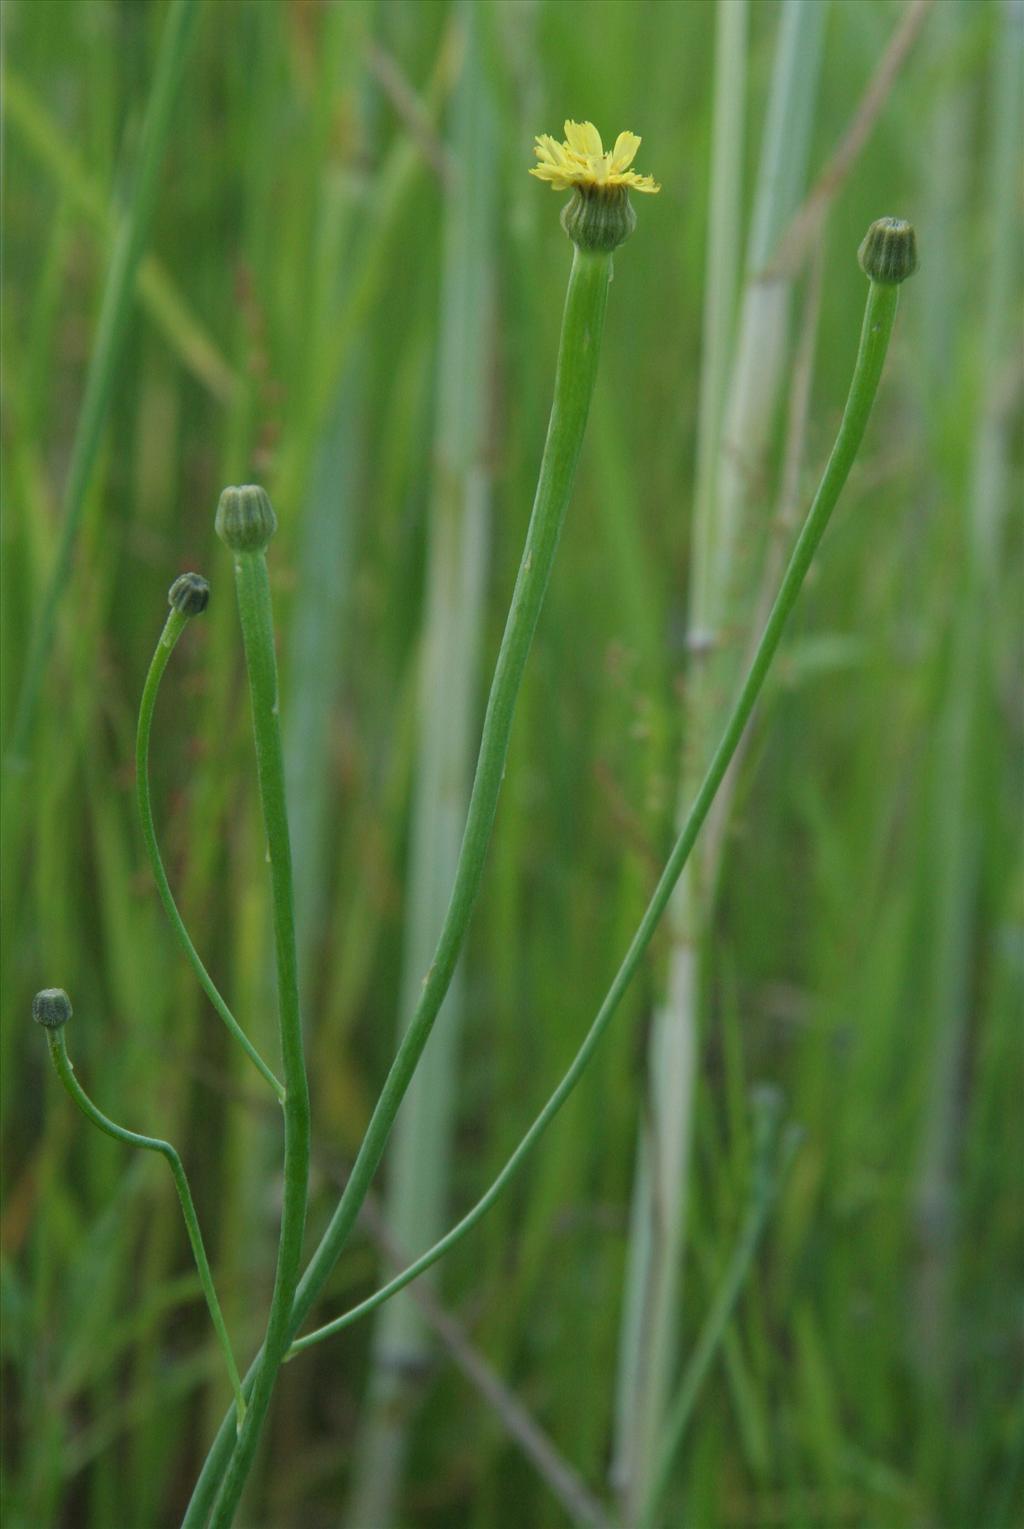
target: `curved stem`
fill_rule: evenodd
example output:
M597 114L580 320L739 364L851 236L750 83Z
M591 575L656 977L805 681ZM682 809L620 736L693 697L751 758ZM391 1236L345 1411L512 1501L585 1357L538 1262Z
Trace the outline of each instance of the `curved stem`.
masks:
M611 255L574 251L564 311L551 415L531 518L486 710L477 765L451 897L433 961L424 981L422 993L379 1097L343 1195L298 1288L288 1335L292 1339L317 1299L347 1241L380 1160L394 1120L451 981L480 883L508 750L515 705L565 517L595 383L611 270ZM206 1460L182 1527L203 1525L232 1443L229 1432L222 1428Z
M246 1405L229 1337L215 1290L198 1220L184 1168L176 1149L167 1141L133 1132L119 1126L102 1113L91 1101L77 1080L66 1046L63 1028L47 1033L51 1058L56 1072L63 1086L83 1115L102 1132L124 1144L153 1151L163 1156L170 1166L181 1205L186 1228L209 1312L225 1358L235 1399L236 1428L240 1431L246 1414Z
M870 284L858 355L847 403L835 445L788 566L746 678L688 816L625 957L598 1014L562 1080L486 1193L450 1232L373 1296L292 1345L288 1358L355 1322L404 1288L461 1240L489 1210L581 1079L655 931L745 729L809 567L861 443L876 392L896 313L898 287Z
M234 554L237 598L248 672L259 784L270 862L282 1056L286 1090L283 1107L285 1128L283 1201L276 1275L262 1355L249 1398L249 1407L230 1465L213 1508L212 1524L219 1527L231 1524L250 1467L278 1370L292 1335L291 1314L300 1268L308 1189L310 1145L310 1111L300 1014L290 841L287 816L271 594L264 551Z
M159 848L152 811L149 776L149 751L152 722L160 682L172 652L189 619L188 615L172 608L158 643L147 675L141 698L136 739L136 794L143 835L152 871L166 914L189 961L206 995L232 1035L283 1103L285 1089L240 1026L214 983L193 944L181 917L169 885Z

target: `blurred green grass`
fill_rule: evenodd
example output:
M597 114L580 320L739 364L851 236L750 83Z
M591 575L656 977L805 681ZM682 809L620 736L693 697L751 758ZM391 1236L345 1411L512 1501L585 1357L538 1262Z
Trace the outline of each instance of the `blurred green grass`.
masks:
M9 1524L143 1528L176 1522L226 1392L174 1205L161 1176L71 1119L27 1018L33 991L60 982L73 995L75 1061L104 1110L181 1146L228 1318L243 1353L259 1339L276 1241L278 1132L162 925L132 811L133 713L174 574L193 566L210 576L214 600L177 655L154 731L154 792L171 878L203 956L262 1050L274 1054L266 894L236 619L212 511L224 482L265 481L282 521L273 561L288 719L303 718L316 770L302 782L305 997L318 1160L311 1220L322 1225L392 1051L399 988L437 374L445 114L459 62L446 3L289 3L204 4L160 184L150 246L48 671L28 775L4 781L4 1500ZM698 1406L674 1474L670 1522L687 1525L1019 1524L1024 1518L1024 1415L1019 1397L1021 1222L1020 536L1004 511L1019 495L1021 389L1012 332L991 322L995 251L1019 244L1019 208L1000 170L1008 70L1019 69L1019 5L938 3L826 220L823 295L802 486L810 489L841 409L863 303L855 246L875 215L911 216L922 248L870 436L788 640L740 782L703 969L705 992L682 1350L688 1352L720 1279L744 1205L748 1150L743 1101L754 1079L777 1082L806 1134L729 1341ZM481 705L533 493L569 255L553 196L526 176L533 136L572 115L644 135L641 165L664 185L617 259L599 394L519 717L484 891L469 941L453 1213L484 1188L557 1078L599 1002L669 842L678 765L702 321L715 9L709 2L482 3L484 80L497 118L499 207L489 461L494 487ZM135 150L167 6L13 0L5 7L3 721L10 727L30 627L57 545L59 505L116 213ZM606 1490L629 1195L646 1031L662 974L652 959L605 1051L519 1186L441 1271L442 1298L593 1490ZM500 1526L563 1521L514 1439L440 1355L416 1417L402 1523ZM362 1326L286 1370L249 1510L252 1524L334 1523L349 1483L370 1336ZM810 176L827 161L904 10L888 0L835 0L828 19ZM752 184L780 7L752 6L746 133ZM338 1268L328 1316L376 1281L377 1252L361 1240ZM780 466L781 418L769 459L751 465L770 515ZM419 98L416 114L389 85L395 68ZM1010 310L1019 317L1019 263L1009 263Z

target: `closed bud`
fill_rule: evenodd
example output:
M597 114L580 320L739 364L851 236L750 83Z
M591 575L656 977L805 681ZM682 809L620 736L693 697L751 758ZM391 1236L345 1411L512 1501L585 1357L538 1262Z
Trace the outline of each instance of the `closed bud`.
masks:
M913 226L907 221L893 217L885 217L874 222L870 227L858 251L859 264L870 279L881 284L898 285L913 274L917 268L916 236Z
M72 1016L72 1008L70 1000L66 992L59 988L48 988L37 993L32 1002L32 1016L35 1022L49 1030L61 1029Z
M265 550L277 528L276 516L268 496L262 487L254 485L227 487L221 495L216 514L215 527L218 535L231 551L241 553L253 553Z
M209 600L210 588L208 581L202 576L193 572L187 572L178 576L171 585L168 596L168 603L175 610L188 617L199 615L206 609Z

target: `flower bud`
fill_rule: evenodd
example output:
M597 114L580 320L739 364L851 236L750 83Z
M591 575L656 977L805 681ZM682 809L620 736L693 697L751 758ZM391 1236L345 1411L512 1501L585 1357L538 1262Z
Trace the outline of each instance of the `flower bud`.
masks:
M72 1007L67 993L62 988L48 988L37 993L32 1002L32 1016L35 1022L50 1030L61 1029L72 1016Z
M916 237L913 226L907 221L892 217L885 217L874 222L870 227L858 251L859 262L864 272L871 280L882 284L897 285L913 274L917 267Z
M617 248L635 231L636 215L630 203L628 191L625 187L576 186L561 215L563 229L575 245L586 251L609 253Z
M178 576L171 585L168 596L168 602L171 607L183 615L190 617L200 614L206 609L209 600L210 588L208 581L202 576L193 572L187 572Z
M226 488L221 495L216 514L215 525L217 534L232 552L253 553L265 550L277 528L276 516L268 496L262 487L253 485Z

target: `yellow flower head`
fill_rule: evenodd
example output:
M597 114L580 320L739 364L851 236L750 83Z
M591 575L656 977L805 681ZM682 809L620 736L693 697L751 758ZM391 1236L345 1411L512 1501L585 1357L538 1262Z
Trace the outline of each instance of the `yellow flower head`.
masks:
M565 141L560 144L548 134L537 135L534 152L540 162L529 171L537 178L549 182L554 190L562 191L576 188L606 190L626 188L645 193L655 194L661 189L650 176L641 175L629 168L642 141L640 137L628 131L619 134L611 151L605 152L599 132L592 122L579 123L569 120L564 123Z

